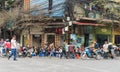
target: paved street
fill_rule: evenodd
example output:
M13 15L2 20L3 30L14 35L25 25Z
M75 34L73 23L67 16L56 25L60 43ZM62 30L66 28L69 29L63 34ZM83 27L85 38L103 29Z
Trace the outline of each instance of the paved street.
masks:
M18 58L18 61L13 61L12 58L9 60L6 59L8 58L0 58L0 72L120 72L120 61L118 60L78 60L74 59L76 60L70 59L62 59L52 58L50 59L46 58L42 58L37 57L33 58Z

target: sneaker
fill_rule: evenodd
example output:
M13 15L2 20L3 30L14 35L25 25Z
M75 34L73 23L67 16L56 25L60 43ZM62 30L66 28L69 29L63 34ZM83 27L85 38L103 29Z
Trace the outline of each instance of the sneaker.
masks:
M17 61L17 59L14 59L14 61Z

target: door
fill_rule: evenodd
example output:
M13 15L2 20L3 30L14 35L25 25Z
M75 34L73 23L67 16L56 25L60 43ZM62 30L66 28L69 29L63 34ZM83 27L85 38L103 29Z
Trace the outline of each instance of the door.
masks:
M54 43L55 45L55 35L47 35L47 40L48 44Z
M115 35L115 44L119 46L120 46L120 35Z
M96 35L97 42L98 42L100 46L104 44L105 41L109 41L109 35L98 35L100 34Z
M38 47L40 47L42 42L42 37L41 36L43 35L38 34L34 34L32 38L33 46Z
M89 45L89 34L85 34L85 38L84 41L85 39L84 45L85 47Z

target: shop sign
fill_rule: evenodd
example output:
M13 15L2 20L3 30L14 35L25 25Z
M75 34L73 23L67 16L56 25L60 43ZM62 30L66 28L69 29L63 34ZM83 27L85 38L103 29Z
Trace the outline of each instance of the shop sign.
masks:
M107 32L107 29L101 29L102 32Z
M40 35L39 34L35 34L34 37L40 37Z

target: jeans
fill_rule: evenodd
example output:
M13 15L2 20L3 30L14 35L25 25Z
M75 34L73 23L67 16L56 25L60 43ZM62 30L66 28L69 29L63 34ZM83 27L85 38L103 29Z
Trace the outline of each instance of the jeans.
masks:
M55 56L53 51L50 52L50 57Z
M64 52L60 53L60 58L62 58L64 56L67 60L66 51L62 51Z
M42 51L40 52L39 53L39 57L44 57L44 53Z
M5 55L5 48L1 47L0 48L0 52L1 56Z
M44 54L46 56L48 56L49 54L46 50Z
M75 54L73 52L69 52L69 56L71 59L75 59Z
M14 60L16 60L17 54L16 49L11 49L11 52L9 56L10 59L12 55L14 56Z
M108 52L104 52L103 57L104 58L106 59L108 56Z
M5 52L5 48L2 48L2 53L4 56Z

